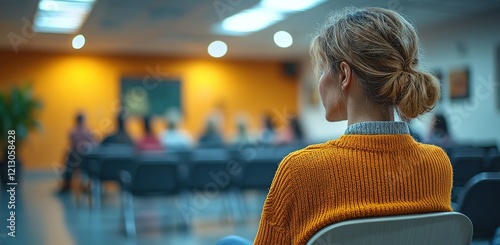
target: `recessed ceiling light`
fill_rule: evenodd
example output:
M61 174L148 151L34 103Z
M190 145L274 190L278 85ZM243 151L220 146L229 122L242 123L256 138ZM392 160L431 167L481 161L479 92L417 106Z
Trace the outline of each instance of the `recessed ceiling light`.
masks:
M73 33L79 30L83 24L92 9L95 0L40 0L34 19L34 26L33 28L35 32L56 33Z
M284 31L279 31L274 34L274 41L276 45L282 48L287 48L291 46L293 42L293 38L292 37L288 32Z
M279 0L261 0L259 3L248 9L243 10L240 12L225 19L213 27L214 33L225 35L244 35L264 29L276 23L285 19L290 14L301 11L306 11L328 0L293 0L289 1Z
M85 44L85 37L81 34L76 36L75 36L72 41L72 45L74 49L78 49L82 48Z
M265 9L253 9L244 11L239 14L230 17L225 19L221 24L223 29L230 32L242 32L244 33L257 31L263 29L268 26L280 21L284 18L284 15L273 11L269 11Z
M219 58L225 55L226 54L228 49L226 43L225 43L222 41L217 40L209 44L208 48L208 52L212 57Z

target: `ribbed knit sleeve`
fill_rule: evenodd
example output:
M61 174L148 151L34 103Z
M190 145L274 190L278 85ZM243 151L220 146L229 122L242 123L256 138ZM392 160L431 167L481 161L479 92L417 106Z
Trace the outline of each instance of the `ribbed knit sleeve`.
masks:
M263 211L258 230L254 244L272 244L276 245L285 244L291 244L290 223L290 218L292 213L293 205L295 205L297 200L294 194L295 184L293 183L295 179L294 177L293 162L290 161L290 155L283 159L279 166L272 183L263 208Z

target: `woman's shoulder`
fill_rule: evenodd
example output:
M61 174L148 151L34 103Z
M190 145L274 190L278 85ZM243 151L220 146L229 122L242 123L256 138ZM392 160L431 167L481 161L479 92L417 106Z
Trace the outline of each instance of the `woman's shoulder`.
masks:
M302 148L289 153L287 157L292 157L290 158L306 155L313 154L324 151L324 150L331 149L332 147L332 145L329 140L328 142L311 144L306 146Z
M293 166L298 167L305 165L311 165L311 161L317 162L326 155L330 156L335 155L335 149L336 149L335 145L331 144L331 140L327 142L323 143L312 144L305 147L301 149L291 152L286 156L284 157L282 163L279 165L289 165L288 168Z
M429 154L440 157L444 157L448 158L448 156L444 149L441 147L437 145L426 143L419 143L419 148Z

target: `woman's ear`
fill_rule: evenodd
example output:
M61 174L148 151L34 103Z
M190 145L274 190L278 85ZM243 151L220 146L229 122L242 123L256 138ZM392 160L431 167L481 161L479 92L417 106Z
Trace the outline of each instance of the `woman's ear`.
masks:
M352 78L352 71L349 64L347 62L343 61L342 61L339 66L340 70L341 86L342 90L346 90L349 86Z

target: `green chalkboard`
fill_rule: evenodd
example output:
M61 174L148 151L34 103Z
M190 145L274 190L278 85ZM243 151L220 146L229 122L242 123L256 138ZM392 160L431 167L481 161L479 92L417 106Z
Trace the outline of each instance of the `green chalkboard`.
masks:
M157 81L153 79L145 80L142 78L132 78L128 77L121 79L121 101L122 105L130 114L135 116L154 115L160 116L164 115L167 110L175 109L180 112L182 112L181 94L181 80L165 80Z

